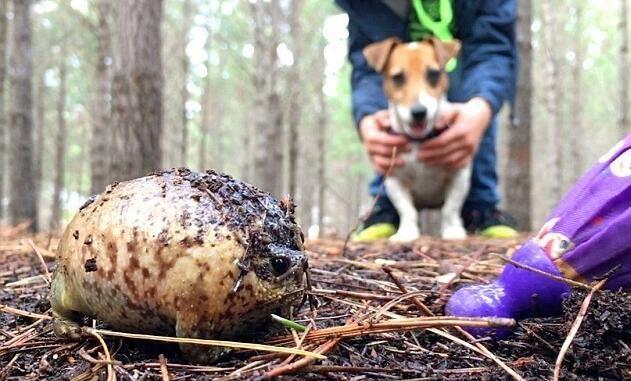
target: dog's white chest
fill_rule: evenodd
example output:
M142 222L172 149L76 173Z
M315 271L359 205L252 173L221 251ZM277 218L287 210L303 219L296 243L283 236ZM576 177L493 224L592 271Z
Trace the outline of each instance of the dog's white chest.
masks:
M437 167L430 167L416 160L416 153L407 154L406 164L398 169L390 176L385 179L386 192L400 215L400 223L398 232L390 239L400 241L408 241L418 238L420 234L418 223L418 210L425 208L441 208L441 236L446 239L461 239L466 237L466 232L459 214L468 192L471 173L471 166L469 165L462 169L452 171L448 169Z
M416 208L438 208L442 206L445 201L447 193L453 182L456 172L444 168L428 166L412 157L405 157L405 165L396 169L392 176L398 179L402 186L409 189ZM416 154L411 152L410 156Z

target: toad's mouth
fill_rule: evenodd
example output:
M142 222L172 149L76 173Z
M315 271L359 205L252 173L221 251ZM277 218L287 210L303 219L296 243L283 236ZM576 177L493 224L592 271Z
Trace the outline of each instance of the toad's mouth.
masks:
M268 300L258 304L258 309L283 307L289 304L292 304L302 299L307 291L305 288L301 288L279 295L278 297L271 300Z

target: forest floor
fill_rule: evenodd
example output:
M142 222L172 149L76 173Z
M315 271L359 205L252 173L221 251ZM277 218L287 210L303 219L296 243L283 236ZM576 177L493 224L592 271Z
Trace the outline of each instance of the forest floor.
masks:
M110 361L105 357L102 343L91 337L79 342L64 341L53 336L48 298L49 274L54 268L55 237L49 235L27 236L21 229L0 229L0 380L104 380L109 379L128 380L268 379L283 374L282 379L383 380L451 380L552 379L558 355L589 291L576 288L565 304L563 317L519 321L515 334L503 340L474 342L456 328L439 328L454 323L452 319L442 318L444 305L452 291L464 284L486 282L498 274L504 263L503 257L518 244L519 240L490 240L473 237L463 242L446 242L431 238L423 238L411 244L350 244L342 257L343 241L323 240L308 243L313 288L318 304L313 311L306 303L293 320L308 326L306 336L298 331L293 337L285 326L272 324L269 332L253 340L260 343L294 346L300 342L303 349L325 354L326 360L241 350L233 352L212 366L189 364L181 355L176 345L103 336L111 356ZM584 318L559 368L561 380L631 380L631 293L599 292L594 293Z

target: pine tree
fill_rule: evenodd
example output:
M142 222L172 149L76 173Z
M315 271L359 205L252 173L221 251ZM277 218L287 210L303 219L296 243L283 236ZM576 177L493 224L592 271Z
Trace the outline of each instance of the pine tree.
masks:
M33 164L32 80L33 72L32 49L31 0L13 0L13 38L11 64L11 89L10 142L10 197L9 210L11 223L16 224L26 221L31 221L30 230L38 231Z

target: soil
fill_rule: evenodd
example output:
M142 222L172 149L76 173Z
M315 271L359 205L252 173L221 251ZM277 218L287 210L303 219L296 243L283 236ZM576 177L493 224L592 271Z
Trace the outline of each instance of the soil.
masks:
M493 361L453 340L423 329L414 329L375 334L364 333L351 338L330 339L327 358L310 364L301 364L299 359L242 350L230 353L215 364L189 364L175 345L103 336L114 361L113 367L117 380L178 380L261 379L279 372L282 380L395 380L406 379L429 380L500 380L513 378ZM292 319L306 326L312 320L317 329L341 326L358 319L374 323L391 319L422 316L412 298L393 303L387 313L376 319L375 310L385 311L384 305L403 294L396 282L408 292L419 292L418 300L437 315L442 315L444 304L453 290L465 284L487 282L499 273L504 263L497 254L508 254L521 240L489 240L475 237L463 242L448 242L426 237L407 245L383 243L349 245L346 257L341 257L343 241L331 239L307 243L313 288L318 304L313 312L307 302ZM93 338L72 342L60 340L53 334L50 320L38 315L51 316L47 299L48 287L42 258L49 273L54 269L54 249L58 241L51 235L27 236L20 228L0 229L0 380L107 380L107 373L102 346ZM631 292L595 292L582 323L562 363L560 380L631 380ZM487 349L526 380L552 380L557 357L586 295L586 290L576 289L565 303L563 316L520 321L513 335L501 341L481 340ZM248 341L271 343L274 337L289 335L289 331L283 326L270 324L270 328ZM323 343L305 339L303 349L314 350ZM449 328L447 332L466 341L455 329ZM101 327L100 323L86 319L85 324ZM285 366L287 362L296 364L293 373ZM21 316L25 311L38 314L34 317ZM390 270L392 277L383 269L384 265Z

